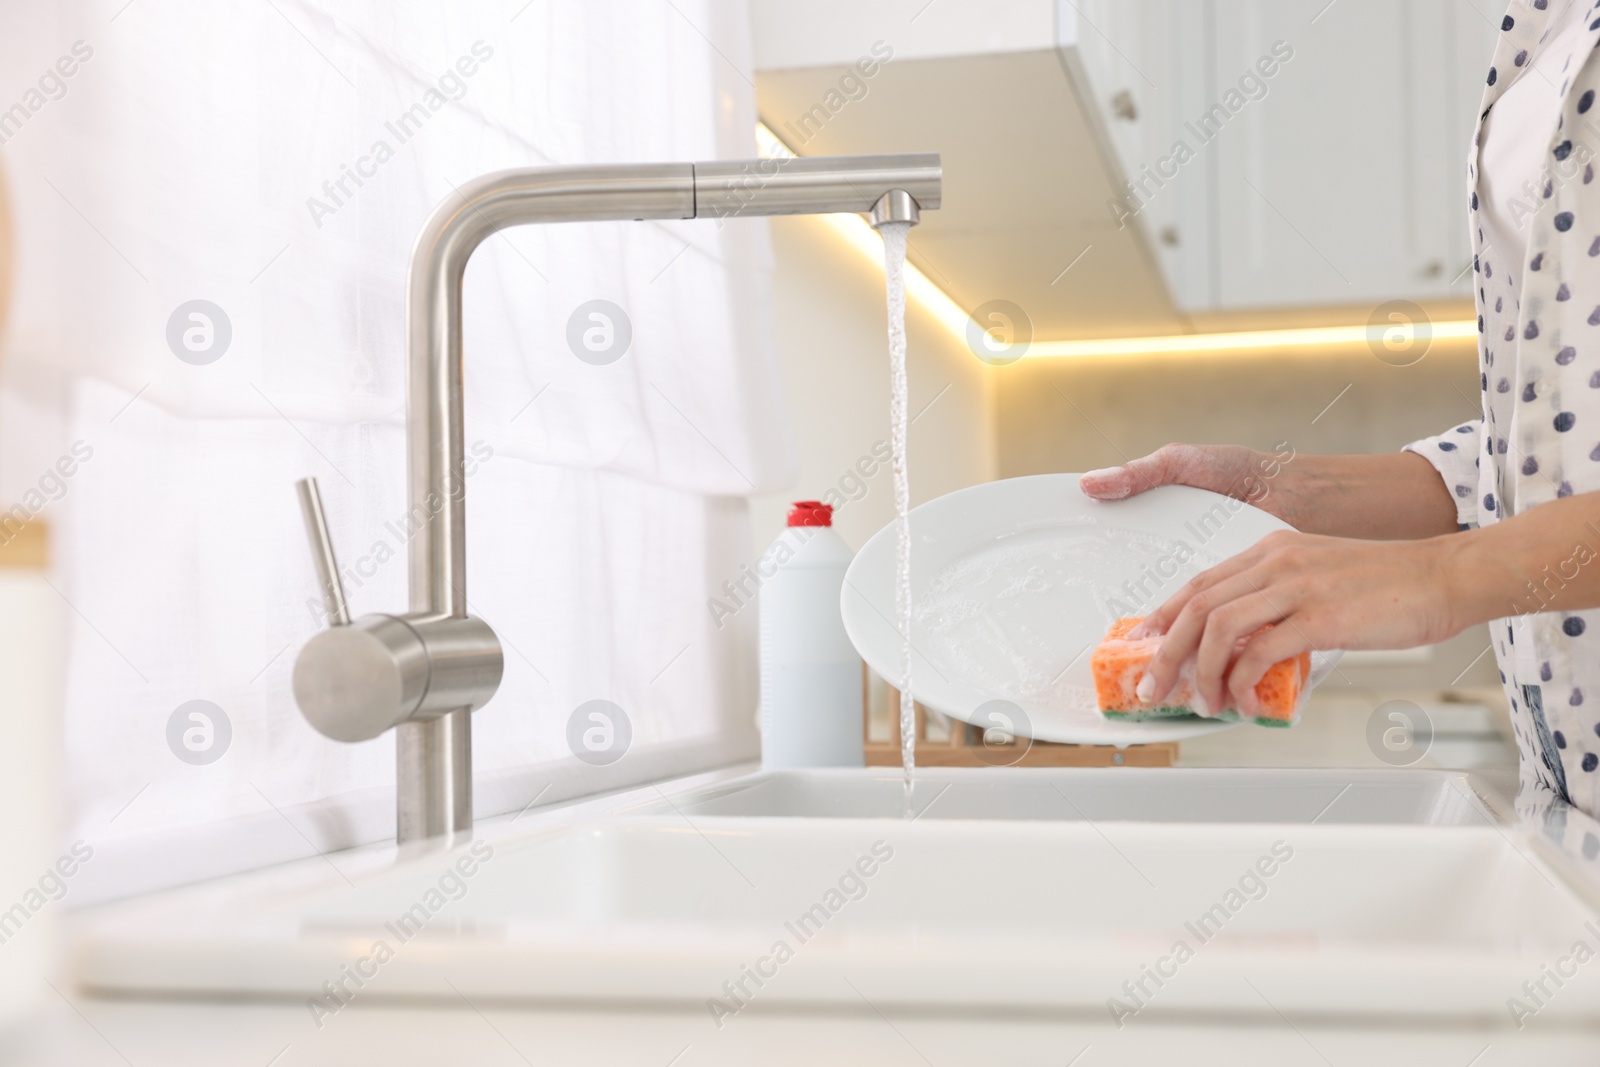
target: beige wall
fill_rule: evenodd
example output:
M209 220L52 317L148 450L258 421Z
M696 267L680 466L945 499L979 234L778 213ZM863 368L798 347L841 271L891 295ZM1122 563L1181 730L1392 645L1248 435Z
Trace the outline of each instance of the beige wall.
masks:
M1405 368L1383 364L1366 349L1284 351L1233 356L1216 354L1060 360L1024 360L1000 371L997 383L998 456L1000 477L1108 466L1174 441L1241 444L1267 449L1285 440L1299 453L1383 452L1478 416L1480 394L1475 352L1471 344L1439 343L1422 361Z
M791 492L752 500L755 548L758 553L780 533L790 500L821 497L831 489L857 496L838 511L835 527L854 549L894 518L892 475L888 466L872 457L875 444L885 456L889 432L889 377L883 273L845 245L823 221L803 216L772 219L776 272L776 321L780 356L801 456L801 478ZM913 505L995 477L997 472L992 387L995 373L912 303L907 318L911 426L908 437L909 471Z

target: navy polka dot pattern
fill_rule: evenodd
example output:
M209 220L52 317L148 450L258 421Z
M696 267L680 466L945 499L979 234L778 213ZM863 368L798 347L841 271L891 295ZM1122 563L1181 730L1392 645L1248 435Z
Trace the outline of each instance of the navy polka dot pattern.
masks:
M1573 8L1538 0L1514 0L1502 23L1468 155L1468 215L1472 231L1482 417L1405 447L1432 462L1455 500L1460 529L1477 529L1578 492L1600 492L1600 281L1600 183L1593 183L1600 138L1593 111L1600 85L1600 4L1571 0ZM1562 795L1592 816L1600 817L1600 702L1587 698L1600 687L1600 611L1548 612L1538 600L1491 626L1492 643L1512 714L1525 792ZM1514 216L1526 249L1498 247L1484 235L1506 234L1496 203L1486 198L1478 168L1482 142L1501 136L1490 117L1497 99L1526 77L1545 77L1562 101L1539 135L1544 153L1528 173L1544 172L1523 186ZM1587 548L1600 557L1600 534ZM1587 847L1600 858L1600 837Z

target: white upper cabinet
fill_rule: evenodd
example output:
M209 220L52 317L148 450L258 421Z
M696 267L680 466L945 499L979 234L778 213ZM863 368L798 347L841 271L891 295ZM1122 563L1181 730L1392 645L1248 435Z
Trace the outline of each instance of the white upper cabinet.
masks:
M802 0L749 0L755 64L760 72L849 65L881 41L899 60L921 60L973 55L1001 55L1050 49L1056 42L1056 0Z
M1068 6L1076 20L1076 49L1128 187L1126 210L1153 246L1176 303L1187 311L1362 303L1399 297L1434 299L1469 295L1470 258L1465 207L1467 150L1500 15L1463 0L1085 0Z
M1221 116L1227 94L1239 90L1264 55L1289 54L1258 100L1249 98L1215 135L1216 271L1213 299L1220 306L1363 302L1394 297L1439 298L1470 293L1466 170L1471 132L1493 46L1494 29L1466 4L1442 0L1337 0L1312 24L1305 19L1306 5L1270 0L1221 0L1213 5L1213 87L1218 102L1195 110Z
M1113 158L1109 162L1123 186L1119 197L1105 205L1106 215L1120 226L1133 228L1150 248L1176 305L1186 310L1212 305L1212 225L1207 163L1195 138L1182 128L1194 101L1207 96L1209 3L1184 0L1059 0L1060 52L1086 103L1092 102Z

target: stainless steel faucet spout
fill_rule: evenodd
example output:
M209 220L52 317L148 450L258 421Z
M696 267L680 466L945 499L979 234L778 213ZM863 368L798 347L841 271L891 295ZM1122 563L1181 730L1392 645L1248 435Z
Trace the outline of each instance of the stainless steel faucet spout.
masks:
M295 690L303 710L318 730L343 740L363 739L394 725L397 730L397 817L400 842L471 829L471 711L488 701L498 686L503 666L500 645L488 625L470 615L466 576L462 329L462 285L467 261L484 239L509 226L553 222L740 217L808 213L871 213L874 221L915 221L922 210L940 207L941 167L936 153L515 169L487 174L465 183L431 212L412 249L407 292L407 412L409 513L422 523L409 545L410 612L402 616L368 616L320 634L303 650L296 667ZM332 548L318 502L306 519L320 560L332 571Z
M884 194L873 207L869 215L870 224L876 229L881 229L886 223L901 222L916 226L920 221L920 207L917 201L904 189L894 189Z
M824 213L870 213L885 195L897 189L924 209L937 209L941 202L941 169L937 153L767 159L694 164L697 218Z

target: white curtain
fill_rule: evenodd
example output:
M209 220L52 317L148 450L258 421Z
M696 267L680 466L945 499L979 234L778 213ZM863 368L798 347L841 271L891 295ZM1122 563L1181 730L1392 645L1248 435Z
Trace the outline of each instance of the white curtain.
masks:
M0 407L0 508L23 499L61 454L92 452L37 509L56 534L55 582L71 605L66 730L70 829L107 855L89 894L101 896L384 837L392 831L392 736L352 747L321 739L297 714L288 686L295 653L319 622L292 482L306 473L319 477L356 612L405 610L403 285L411 242L430 209L472 175L511 166L752 157L754 100L744 5L723 0L509 0L503 3L141 0L41 5L5 3L0 62L12 94L55 69L47 94L0 146L18 229L18 274ZM786 486L796 467L771 344L769 247L760 221L554 225L506 231L481 247L466 274L465 322L470 601L503 638L507 674L496 698L474 716L479 815L519 808L554 781L546 798L752 752L753 618L713 623L705 599L749 557L745 495ZM564 735L571 710L594 697L616 701L632 719L634 749L615 767L591 771L570 756ZM234 734L226 755L207 766L185 764L168 748L167 720L179 705L200 698L223 708ZM633 328L626 355L603 367L577 359L565 339L573 309L596 298L621 306ZM193 299L218 305L232 328L228 350L209 365L185 363L168 344L169 318Z

